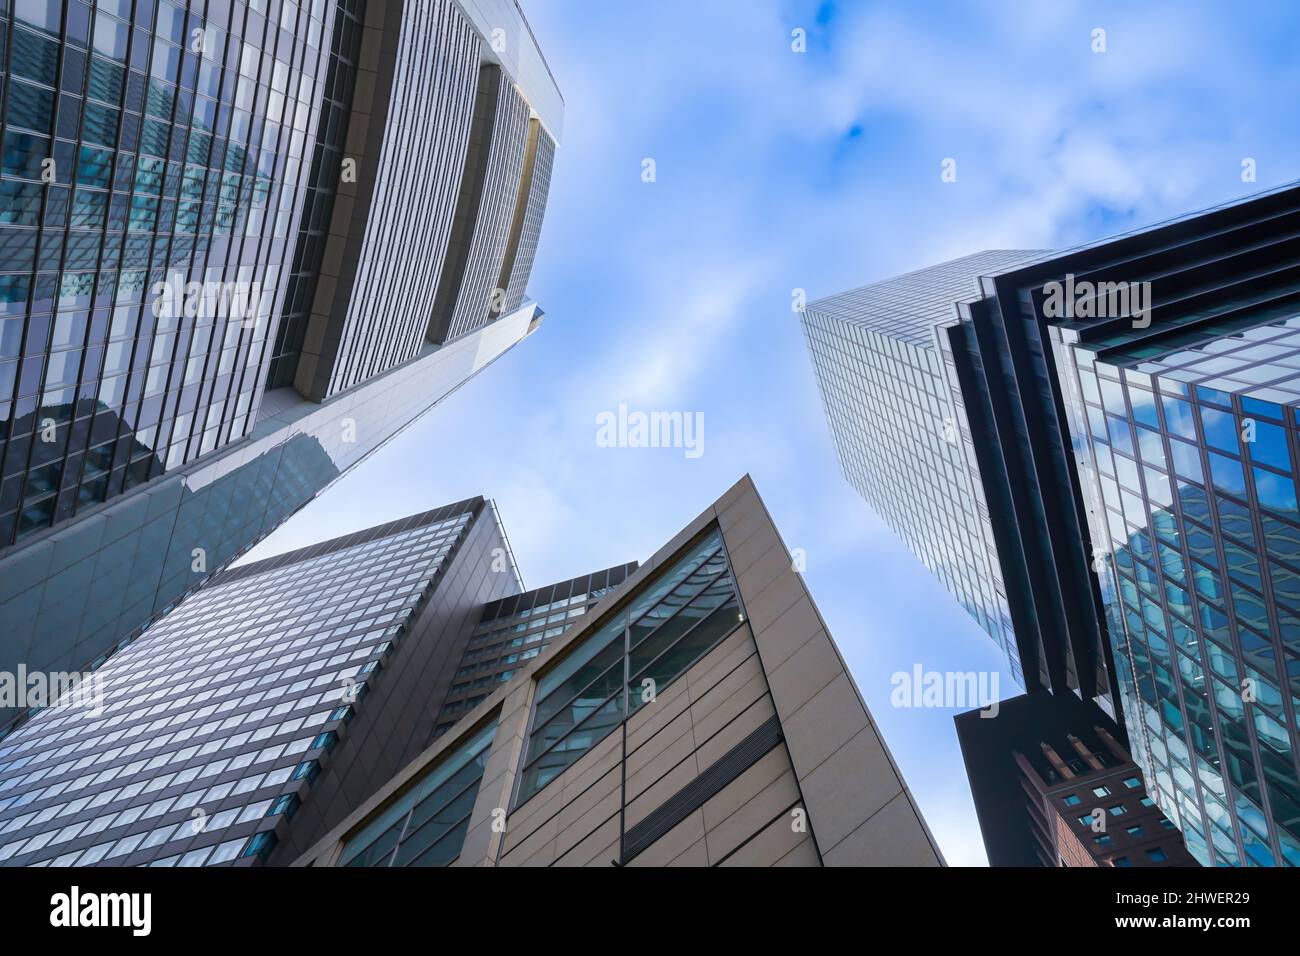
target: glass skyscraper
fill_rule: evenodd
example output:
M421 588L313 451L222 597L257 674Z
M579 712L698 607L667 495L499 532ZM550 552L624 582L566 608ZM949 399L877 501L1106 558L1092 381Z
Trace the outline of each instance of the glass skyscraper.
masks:
M516 4L502 0L215 0L206 4L147 0L0 0L0 625L0 671L90 668L266 534L338 477L535 329L543 313L524 293L541 226L564 102Z
M1001 265L960 259L969 292L935 328L959 386L965 414L956 420L984 475L980 511L987 505L1029 690L1076 694L1121 717L1133 758L1145 774L1147 791L1180 830L1193 857L1205 865L1297 865L1300 861L1300 520L1294 476L1300 415L1300 313L1292 232L1300 218L1300 187L1290 186L1084 247Z
M0 863L8 865L202 865L261 861L270 856L290 825L311 835L344 817L366 773L394 771L429 742L434 716L428 707L408 708L407 694L426 700L445 682L484 601L519 589L519 579L491 504L474 499L227 571L199 590L96 672L104 690L96 706L46 707L0 742ZM345 757L361 745L367 750L364 765Z
M940 581L1005 653L1012 673L1021 680L1021 665L978 463L959 426L964 409L954 371L944 356L937 326L952 316L954 300L972 291L972 277L982 269L995 270L1023 260L1030 254L1012 251L989 251L807 304L802 315L803 327L840 465L848 481Z

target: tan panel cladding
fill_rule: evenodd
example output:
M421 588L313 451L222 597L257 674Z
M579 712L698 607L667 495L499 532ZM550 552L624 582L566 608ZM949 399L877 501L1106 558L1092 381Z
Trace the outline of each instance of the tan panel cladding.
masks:
M772 702L779 719L813 838L825 865L943 865L942 858L832 639L761 499L747 480L719 509L718 521L729 552ZM795 861L810 852L789 839L795 835L783 823L774 823L749 850L735 855L729 862L746 863L778 853Z
M629 834L628 862L634 864L710 865L724 862L739 854L757 865L776 865L808 838L808 827L797 825L792 810L801 805L794 769L780 739L773 706L750 628L741 626L628 721L626 744L619 733L611 734L509 818L500 865L607 865L619 857L619 832Z
M498 291L520 190L529 135L529 107L507 74L492 63L480 68L470 140L463 169L452 234L443 269L444 281L439 285L428 332L430 341L441 342L477 329L498 315L505 290Z
M553 865L942 865L942 858L751 481L746 476L650 559L543 655L457 725L468 728L500 706L503 713L458 865L546 866ZM653 643L664 622L644 630L636 643L622 613L666 581L678 586L706 566L705 578L726 574L741 594L743 613L698 645L689 645L664 677L621 721L586 724L636 684L628 653L647 647L661 659L683 645L681 633L661 645ZM577 703L570 725L528 760L529 741L559 713ZM381 808L377 803L343 824L300 860L321 859L361 821ZM638 608L648 618L675 592L680 604L662 620L669 622L695 599L670 587ZM540 761L568 740L575 759L540 765ZM558 692L563 703L558 711L545 702ZM710 569L717 556L726 556L726 568Z
M442 278L470 136L481 52L481 40L451 0L388 1L368 3L356 87L344 155L355 165L355 176L341 175L320 275L294 387L305 396L319 401L417 356L425 342L431 298ZM383 53L396 46L397 55Z

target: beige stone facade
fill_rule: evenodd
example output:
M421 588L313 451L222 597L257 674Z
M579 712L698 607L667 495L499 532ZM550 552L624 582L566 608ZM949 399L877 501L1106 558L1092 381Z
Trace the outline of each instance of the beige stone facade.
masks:
M355 836L472 734L494 721L496 727L458 859L458 866L606 866L943 865L942 857L751 480L746 475L524 671L488 698L305 854L295 865L335 865ZM720 530L740 599L739 623L720 642L528 800L516 804L517 778L525 750L537 680L715 525Z

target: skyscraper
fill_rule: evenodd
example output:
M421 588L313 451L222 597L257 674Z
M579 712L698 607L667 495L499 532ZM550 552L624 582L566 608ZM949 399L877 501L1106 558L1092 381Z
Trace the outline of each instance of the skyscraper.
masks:
M484 603L521 589L514 562L491 503L476 498L224 572L96 671L101 696L43 709L0 742L0 864L197 865L264 860L293 823L299 833L321 833L340 820L381 781L430 743L436 711L429 702L444 693Z
M1012 674L1021 680L1021 665L989 507L978 465L959 439L960 390L942 350L936 326L951 315L953 300L972 289L972 277L982 269L994 270L1026 258L1024 252L990 251L807 304L801 318L840 465L848 481L935 575L1006 654Z
M356 865L533 864L941 864L941 857L751 482L746 477L641 566L624 565L525 592L494 505L477 498L225 571L96 671L99 692L43 709L0 742L0 864L201 866L339 862ZM484 686L457 685L481 659ZM538 655L505 663L515 639Z
M1119 717L1150 794L1182 832L1189 852L1202 864L1300 864L1300 576L1300 522L1294 480L1300 390L1292 328L1296 324L1295 253L1289 232L1300 219L1300 187L1289 186L1067 252L1021 256L1020 261L959 260L942 268L970 293L928 318L951 386L946 402L968 475L978 475L977 514L987 513L1027 689L1077 694ZM839 386L823 372L816 350L833 350L820 325L861 321L816 302L805 319L830 412ZM860 417L831 413L833 433L863 428Z
M564 103L516 3L448 0L222 0L201 10L165 0L106 0L98 3L15 0L0 5L0 72L6 75L0 215L0 671L85 669L103 659L352 467L536 328L542 311L524 295L542 222Z

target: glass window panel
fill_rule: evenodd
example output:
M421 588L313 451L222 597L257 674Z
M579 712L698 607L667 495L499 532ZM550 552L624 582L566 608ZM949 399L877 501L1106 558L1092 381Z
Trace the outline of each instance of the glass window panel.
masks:
M736 602L732 599L721 605L669 649L657 658L635 677L629 689L629 699L634 710L647 700L647 691L652 690L656 694L692 665L738 624L740 620ZM653 681L653 685L645 685L647 680Z
M740 613L719 531L715 527L669 568L646 585L630 602L630 613L615 618L582 643L537 683L542 699L536 707L517 799L522 804L565 770L625 719L624 675L643 670L658 692L741 622ZM635 708L641 701L639 677L634 678ZM627 648L634 639L635 648L627 659Z
M428 771L425 777L376 817L346 844L340 858L340 866L445 865L459 854L466 828L459 828L459 839L453 837L455 825L472 807L496 730L495 721L485 726ZM448 857L440 863L429 857L423 862L412 860L436 843ZM416 845L405 851L405 840L416 838ZM403 848L402 852L392 853L400 842ZM450 822L439 830L439 821Z
M1294 480L1288 475L1280 475L1255 466L1252 470L1256 492L1261 506L1282 514L1293 519L1297 517L1297 501Z
M1167 396L1161 396L1161 402L1166 424L1166 429L1170 434L1185 438L1193 442L1197 442L1197 434L1192 412L1192 407L1189 402Z
M1207 443L1213 447L1236 454L1240 454L1236 422L1232 414L1203 407L1200 410Z
M1234 495L1244 497L1246 492L1244 475L1239 461L1211 451L1209 455L1213 483L1219 489Z
M1287 444L1286 433L1283 428L1263 422L1256 422L1254 426L1254 440L1247 443L1250 450L1250 457L1253 462L1268 465L1283 471L1291 471L1291 460Z
M9 94L7 124L11 126L17 126L49 134L55 115L55 93L51 91L16 79L11 83Z

